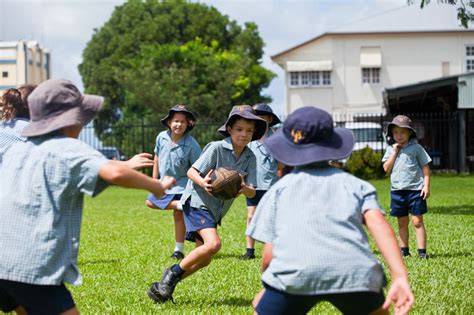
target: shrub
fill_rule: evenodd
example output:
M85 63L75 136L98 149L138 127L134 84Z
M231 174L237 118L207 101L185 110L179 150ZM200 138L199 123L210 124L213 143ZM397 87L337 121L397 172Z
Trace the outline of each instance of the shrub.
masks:
M372 149L368 147L353 152L347 162L346 166L346 170L352 174L360 178L368 180L369 179L376 179L384 177L384 173L381 161L382 157L381 153L376 152Z

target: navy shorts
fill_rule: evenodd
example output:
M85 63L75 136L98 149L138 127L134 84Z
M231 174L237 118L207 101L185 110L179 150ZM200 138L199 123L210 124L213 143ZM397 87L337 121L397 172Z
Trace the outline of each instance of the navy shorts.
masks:
M252 198L246 198L246 202L247 206L257 206L263 196L267 191L268 190L256 190L256 195Z
M197 239L203 242L203 238L199 235L198 231L207 228L218 228L214 218L210 212L204 209L194 207L190 206L190 197L183 206L185 227L186 227L186 234L185 239L194 243Z
M266 290L256 308L257 313L261 315L270 314L289 314L307 314L311 308L320 302L326 301L332 304L344 314L368 314L380 308L383 304L385 300L383 292L373 292L369 291L315 295L293 295L275 289L263 283Z
M76 306L70 293L64 284L58 285L37 285L18 282L5 280L0 280L0 311L7 313L12 311L21 305L25 309L28 314L60 314Z
M162 197L163 198L158 198L154 195L153 194L149 194L150 195L146 199L154 204L152 205L154 205L160 209L166 209L172 200L180 200L182 195L183 194L167 194Z
M428 210L426 201L420 196L421 190L414 191L412 190L395 190L391 192L391 200L390 209L391 207L390 215L396 217L401 217L408 216L410 212L411 214L416 216L425 214Z

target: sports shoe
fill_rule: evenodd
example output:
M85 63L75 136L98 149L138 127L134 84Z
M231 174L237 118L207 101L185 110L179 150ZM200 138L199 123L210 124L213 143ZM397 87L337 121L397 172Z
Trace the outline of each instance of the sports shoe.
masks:
M246 260L255 259L255 255L253 254L249 254L248 253L241 255L239 258L239 259L244 260Z
M183 253L179 251L174 251L172 255L169 257L176 260L181 260L185 257Z
M401 253L402 257L406 257L411 256L410 252L407 250L405 250L401 249Z
M148 296L153 300L158 303L163 303L171 299L172 303L173 301L172 295L177 284L180 280L180 276L179 276L172 271L171 268L167 268L164 272L162 278L160 282L156 282L152 285L148 291Z
M428 255L425 253L418 253L418 257L422 259L428 259Z

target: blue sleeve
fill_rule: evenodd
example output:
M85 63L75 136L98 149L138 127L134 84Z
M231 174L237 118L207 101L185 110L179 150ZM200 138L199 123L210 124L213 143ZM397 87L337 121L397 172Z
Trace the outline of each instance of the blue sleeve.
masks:
M264 243L272 243L275 238L275 226L279 196L281 196L281 192L282 188L277 188L277 185L273 185L263 196L258 205L254 215L249 226L246 231L246 234L254 239Z
M202 153L196 161L192 166L194 168L200 172L201 174L205 176L211 169L215 170L217 163L217 151L219 143L218 141L214 142L211 142L205 146Z
M376 193L376 189L370 184L366 182L361 180L362 184L361 189L361 194L362 202L361 206L362 214L366 212L367 210L372 209L379 209L383 214L384 212L378 200Z
M424 166L432 161L431 157L428 154L425 150L421 145L418 145L418 149L417 154L418 161L421 167Z
M250 156L248 167L246 171L247 172L247 176L245 178L246 184L255 187L257 187L257 173L256 158L254 154L252 152L251 158Z
M160 147L160 142L162 133L159 133L156 138L154 152L157 155L159 155Z
M388 160L389 159L392 152L393 148L392 146L388 146L382 159L382 162L384 162Z

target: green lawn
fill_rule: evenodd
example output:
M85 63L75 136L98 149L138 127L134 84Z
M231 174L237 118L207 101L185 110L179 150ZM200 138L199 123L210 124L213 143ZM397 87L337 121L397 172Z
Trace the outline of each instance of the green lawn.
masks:
M174 294L175 303L155 304L147 297L146 292L150 285L161 278L162 271L173 262L169 257L174 244L172 212L154 211L143 206L147 192L112 187L95 199L86 198L79 261L79 266L84 278L83 286L70 288L82 314L126 313L223 314L252 314L250 302L260 287L259 272L259 260L249 261L238 260L245 247L244 233L245 229L246 208L243 197L237 200L219 230L222 240L222 248L210 265L179 284ZM427 227L429 260L423 261L414 256L406 259L412 286L416 299L412 314L474 314L473 270L474 176L438 176L432 178L432 195L429 200L429 213L424 217ZM376 186L382 206L387 210L389 203L389 179L371 182ZM314 308L311 313L332 314L338 313L331 305L323 303ZM410 240L412 253L416 253L416 244L413 236ZM186 252L192 250L192 244L186 243ZM260 257L261 246L257 245L257 252ZM397 222L389 217L393 226Z

